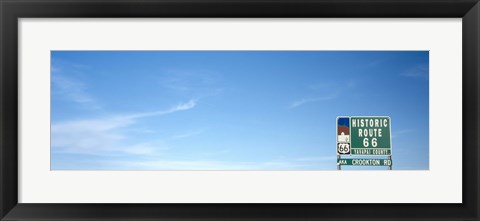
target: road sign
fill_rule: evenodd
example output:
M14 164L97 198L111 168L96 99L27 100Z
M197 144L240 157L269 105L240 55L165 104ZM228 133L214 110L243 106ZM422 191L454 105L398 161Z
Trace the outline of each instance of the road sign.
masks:
M390 159L338 159L337 162L339 165L343 165L362 166L392 166L392 160Z
M374 117L352 116L350 119L350 147L351 151L350 155L391 155L391 136L390 117L386 116Z
M337 117L337 155L349 155L350 153L350 117Z

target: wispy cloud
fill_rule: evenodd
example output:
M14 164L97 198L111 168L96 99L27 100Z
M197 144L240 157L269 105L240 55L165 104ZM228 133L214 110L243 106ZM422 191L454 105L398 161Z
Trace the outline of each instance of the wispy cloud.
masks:
M198 154L193 158L186 158L176 155L170 155L173 149L167 148L160 149L163 151L159 156L159 146L152 145L149 143L141 143L127 147L123 152L129 154L129 157L116 158L112 151L109 154L103 157L101 161L93 159L75 159L72 161L68 161L68 165L72 168L92 168L96 170L246 170L270 170L274 171L283 170L308 170L308 168L317 168L319 164L327 166L330 165L335 165L336 156L308 156L296 158L289 158L283 157L275 159L261 159L253 161L235 160L223 160L224 154L230 152L227 150L209 151ZM65 170L69 167L61 167ZM57 162L61 164L67 162Z
M59 96L68 101L73 102L79 105L84 108L93 109L100 109L101 107L94 97L87 92L87 85L80 80L75 78L70 75L70 77L66 76L65 72L80 72L74 68L83 68L83 65L77 64L66 64L63 63L59 64L52 64L51 70L52 96ZM64 66L69 65L68 68Z
M146 112L128 115L125 116L125 118L134 118L132 119L138 118L154 116L158 116L173 113L179 111L187 110L191 109L195 107L197 103L197 101L196 99L192 99L185 103L180 103L174 106L167 110L151 112Z
M81 83L80 81L71 79L64 76L58 75L52 75L51 81L53 88L53 93L63 96L69 100L76 103L84 105L90 105L96 102L94 98L85 91L86 87L85 84Z
M321 97L303 98L299 100L292 102L289 106L289 108L296 108L303 105L316 102L325 101L331 100L336 98L337 96L336 94L332 94L330 95Z
M413 78L423 79L428 80L429 76L429 69L428 64L420 64L408 69L401 73L401 76Z
M149 117L160 116L194 108L196 105L196 100L191 100L185 103L181 103L163 111L148 112L119 115L112 115L97 119L85 119L54 123L51 127L52 143L52 151L57 152L79 153L86 154L116 154L120 153L139 154L151 154L156 149L166 149L163 147L159 148L152 144L148 143L136 143L129 145L125 145L132 142L123 130L132 125L142 118Z
M233 161L211 160L136 160L127 160L117 161L111 160L113 161L102 162L105 164L110 164L101 168L115 168L121 170L298 170L305 170L304 168L312 165L304 162L300 163L299 162L279 161Z

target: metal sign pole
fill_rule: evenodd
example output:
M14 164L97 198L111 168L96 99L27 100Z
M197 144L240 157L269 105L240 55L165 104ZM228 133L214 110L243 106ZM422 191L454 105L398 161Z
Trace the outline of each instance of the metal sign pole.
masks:
M392 162L392 156L390 155L389 154L388 159L391 163ZM388 170L392 170L392 165L391 164L388 166Z
M341 166L339 162L339 161L341 158L341 156L339 155L337 155L337 170L341 170Z

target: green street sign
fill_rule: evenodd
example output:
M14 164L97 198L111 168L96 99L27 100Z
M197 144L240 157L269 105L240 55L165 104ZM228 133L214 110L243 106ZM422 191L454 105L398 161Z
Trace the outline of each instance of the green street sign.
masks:
M360 117L354 116L350 118L351 142L351 155L391 155L391 136L390 117Z
M388 156L392 155L390 116L353 116L351 117L337 117L337 155L373 155Z
M392 160L390 159L338 159L337 161L338 165L342 165L359 166L391 166L392 164Z

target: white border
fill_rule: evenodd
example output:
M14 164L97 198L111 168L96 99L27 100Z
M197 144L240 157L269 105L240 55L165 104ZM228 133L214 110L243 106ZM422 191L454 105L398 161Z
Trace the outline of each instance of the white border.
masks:
M36 19L24 18L19 21L19 203L223 203L444 203L462 203L461 168L462 124L461 63L462 59L461 42L461 19ZM49 171L49 62L50 50L430 50L430 170L424 171L142 171ZM357 191L345 191L355 184Z

